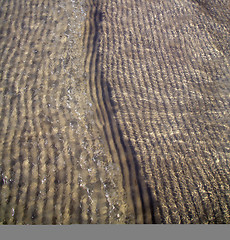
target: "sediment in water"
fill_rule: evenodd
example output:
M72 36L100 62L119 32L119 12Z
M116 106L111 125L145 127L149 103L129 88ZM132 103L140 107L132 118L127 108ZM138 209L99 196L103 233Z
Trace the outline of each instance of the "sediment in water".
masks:
M1 1L1 52L0 67L1 72L0 101L0 168L1 172L0 199L0 221L4 224L56 224L89 223L230 223L229 174L229 81L230 77L229 42L229 6L227 1L186 0L150 1L145 0L91 1L55 1L37 0L35 1Z
M96 11L94 19L97 24L94 47L96 52L95 65L92 72L96 73L95 82L91 87L94 99L101 104L98 111L98 117L105 120L111 124L103 127L107 140L113 139L117 153L124 152L124 161L118 156L123 167L123 178L130 187L134 206L138 201L138 196L144 188L148 193L147 201L141 199L136 217L139 221L146 211L152 215L153 222L160 223L230 223L229 174L229 107L229 84L230 74L229 41L230 37L229 26L230 7L227 1L183 1L173 0L161 1L131 0L105 1L97 1ZM137 180L137 189L132 185Z
M89 75L85 70L85 59L92 55L90 46L84 46L84 41L93 35L87 24L90 18L87 12L91 11L89 5L84 1L49 1L38 0L34 1L0 1L1 11L0 21L1 35L1 52L0 67L1 73L0 100L0 110L1 114L0 125L0 166L1 174L0 197L0 223L5 224L63 224L86 223L131 223L135 222L133 213L127 204L127 195L122 183L122 175L120 167L115 163L106 147L105 141L98 126L98 120L94 118L94 110L96 103L92 102L88 87Z

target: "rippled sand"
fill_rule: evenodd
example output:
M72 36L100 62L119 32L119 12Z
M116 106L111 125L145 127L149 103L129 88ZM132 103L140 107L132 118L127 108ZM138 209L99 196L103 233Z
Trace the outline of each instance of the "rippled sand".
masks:
M94 48L96 59L91 61L96 65L90 69L97 74L92 79L91 91L96 102L100 104L98 115L105 119L109 119L110 126L104 129L106 135L114 139L117 152L125 150L126 154L124 162L128 165L123 167L123 175L129 177L131 189L134 197L141 193L142 198L136 215L137 219L143 212L144 222L148 222L149 216L145 214L151 212L155 223L230 223L230 205L229 124L230 54L229 41L230 37L229 26L230 6L228 1L191 1L167 0L163 1L129 0L99 1L96 6L95 19L96 30ZM131 178L136 178L138 185L138 189L132 184L136 181ZM138 203L138 199L132 198L134 205Z
M0 222L4 224L60 224L83 223L115 223L134 222L132 212L127 205L126 194L122 185L122 178L121 169L113 161L100 134L94 116L94 105L88 91L88 77L84 69L87 50L84 46L83 41L87 36L85 30L87 7L85 1L45 1L41 0L33 1L16 1L0 1L1 17L0 21L1 35L1 49L0 68L1 72L0 93L0 110L1 114L0 127L0 168L1 172L0 199Z
M94 223L230 223L229 111L230 47L229 19L230 9L228 0L182 0L122 0L114 1L36 0L32 1L20 0L0 0L0 172L0 224L59 224Z

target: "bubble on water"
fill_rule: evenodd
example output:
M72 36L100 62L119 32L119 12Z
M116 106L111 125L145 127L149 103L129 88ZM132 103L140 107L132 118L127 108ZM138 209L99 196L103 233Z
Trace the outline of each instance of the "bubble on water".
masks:
M46 180L46 178L44 178L42 179L42 183L43 185Z
M15 214L15 210L16 209L12 208L12 216L16 215Z

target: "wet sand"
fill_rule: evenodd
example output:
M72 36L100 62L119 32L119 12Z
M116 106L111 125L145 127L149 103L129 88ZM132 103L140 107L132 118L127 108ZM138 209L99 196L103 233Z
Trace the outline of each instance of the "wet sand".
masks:
M115 144L118 153L121 149L129 152L126 160L129 167L128 171L124 170L123 174L131 177L135 173L140 193L144 188L148 193L148 201L142 201L142 213L148 208L149 201L154 223L230 223L230 198L229 137L229 104L230 56L229 41L230 37L229 26L230 7L228 1L185 1L169 0L165 1L127 0L118 1L99 1L96 15L97 33L95 43L96 58L94 70L96 74L92 81L97 83L91 89L97 102L103 102L100 107L106 110L102 114L104 118L109 118L111 130L105 129L105 134L122 145ZM133 195L139 192L133 190ZM129 184L133 183L132 179Z
M0 1L0 131L0 224L59 224L94 223L230 223L229 110L230 69L229 26L230 7L227 0L217 1L175 0L153 1L143 0L93 1L49 0L21 1Z
M0 104L1 117L0 122L0 169L1 173L0 186L0 223L5 224L62 224L85 223L135 223L134 214L127 204L127 195L123 186L121 169L114 163L94 118L94 106L88 90L89 80L84 68L86 56L90 54L84 46L84 40L89 34L85 30L89 17L87 16L88 8L85 1L51 1L47 0L25 1L0 1L1 15L0 20L1 38L0 71L1 69Z

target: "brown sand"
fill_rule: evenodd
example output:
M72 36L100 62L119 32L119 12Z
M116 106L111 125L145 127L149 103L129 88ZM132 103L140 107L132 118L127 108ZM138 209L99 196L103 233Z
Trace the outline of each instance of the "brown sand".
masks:
M1 50L0 61L0 168L1 172L0 197L0 223L5 224L60 224L83 223L230 223L229 111L230 47L229 17L230 9L229 0L184 0L122 0L112 1L100 0L76 1L64 0L6 1L0 0L0 27Z
M0 224L60 224L83 223L135 223L133 209L128 206L126 193L123 186L121 169L113 162L95 122L93 116L94 106L88 92L88 80L84 72L84 64L87 51L83 47L83 40L84 34L89 35L84 31L86 23L86 6L84 2L66 0L56 1L45 0L21 1L0 1L1 14L0 19L0 34L1 39L0 70L1 77L0 88L0 186Z
M197 1L161 0L157 1L137 0L120 0L116 1L98 1L97 10L94 18L97 32L95 36L94 49L96 56L91 70L96 73L92 80L92 94L100 105L102 115L105 120L109 119L112 131L105 129L106 138L114 138L117 152L127 150L126 162L129 167L128 172L124 169L123 174L132 178L135 172L140 192L145 188L149 192L148 201L142 201L143 212L148 209L150 201L154 223L230 223L230 205L229 126L230 50L229 46L230 34L229 30L230 10L229 1ZM132 185L131 179L131 189L134 195L138 192ZM145 187L140 184L145 178ZM134 203L139 200L133 198Z

